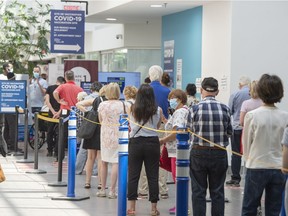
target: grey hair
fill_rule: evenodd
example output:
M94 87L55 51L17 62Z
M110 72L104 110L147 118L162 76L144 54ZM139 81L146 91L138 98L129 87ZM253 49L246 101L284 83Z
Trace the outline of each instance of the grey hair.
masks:
M151 81L151 82L157 80L155 81L160 81L162 79L163 71L161 67L157 65L154 65L150 67L149 70L149 77Z
M245 85L249 85L251 82L250 78L246 76L241 76L239 80L239 84L243 86Z

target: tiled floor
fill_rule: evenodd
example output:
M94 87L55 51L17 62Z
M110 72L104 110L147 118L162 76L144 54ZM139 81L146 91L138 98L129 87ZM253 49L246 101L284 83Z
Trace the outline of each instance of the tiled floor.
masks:
M117 200L96 197L97 187L97 177L92 177L92 189L84 189L85 175L77 175L75 179L76 184L75 189L75 194L76 198L90 197L88 199L80 201L55 200L51 198L65 197L67 194L67 187L56 187L48 186L48 183L57 182L58 176L57 164L52 157L46 157L45 145L39 152L39 160L38 169L48 172L45 174L27 174L26 171L30 170L34 170L34 163L16 163L17 160L23 159L23 156L8 156L7 160L0 156L0 162L6 175L6 181L0 184L0 215L4 216L86 216L91 215L102 216L113 216L118 215L117 210ZM226 195L230 202L226 204L225 215L230 216L235 216L240 215L241 209L243 187L237 188L231 188L225 187ZM168 209L174 206L175 198L175 185L169 183L169 198L164 200L160 200L158 207L162 215L169 215ZM149 215L150 211L150 203L146 200L139 200L137 203L137 216ZM65 158L63 168L62 183L67 183L67 160ZM33 159L35 154L29 149L28 159ZM210 215L210 208L211 204L207 202L207 215ZM200 206L206 203L199 203ZM188 205L191 206L190 200ZM189 195L190 198L190 190Z

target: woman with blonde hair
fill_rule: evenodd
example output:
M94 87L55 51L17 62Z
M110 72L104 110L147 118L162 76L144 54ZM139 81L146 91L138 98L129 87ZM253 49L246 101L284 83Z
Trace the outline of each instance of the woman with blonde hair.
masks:
M127 104L130 110L131 105L134 104L136 96L138 89L134 86L125 86L125 87L123 91L124 96L126 104L126 106Z
M243 126L244 124L244 118L247 112L251 111L259 107L263 104L262 100L260 99L256 90L257 89L257 85L258 81L254 80L249 85L249 93L251 97L251 99L245 100L242 104L240 114L240 125Z
M113 199L117 198L116 190L116 186L118 175L118 129L120 113L121 114L125 113L124 108L126 109L124 102L119 100L120 96L120 89L118 83L111 83L107 85L105 97L106 95L107 101L102 102L99 106L98 109L99 120L101 124L101 156L102 160L101 179L101 189L95 194L99 197L106 197L106 191L105 191L107 179L108 169L108 164L110 163L112 164L111 177L111 188L107 198Z

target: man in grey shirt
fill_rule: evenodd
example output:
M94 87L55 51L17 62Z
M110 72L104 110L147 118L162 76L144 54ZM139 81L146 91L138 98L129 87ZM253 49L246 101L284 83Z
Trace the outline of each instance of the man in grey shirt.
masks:
M233 134L231 138L231 143L232 151L235 152L240 153L241 149L241 141L242 127L240 124L240 112L243 101L250 99L249 90L248 84L251 82L249 78L245 76L242 76L239 81L239 90L235 92L230 96L229 103L229 107L231 110L232 118ZM227 181L226 184L231 186L238 187L240 186L241 176L240 177L241 161L241 156L236 155L232 153L231 160L231 167L232 173L231 180Z

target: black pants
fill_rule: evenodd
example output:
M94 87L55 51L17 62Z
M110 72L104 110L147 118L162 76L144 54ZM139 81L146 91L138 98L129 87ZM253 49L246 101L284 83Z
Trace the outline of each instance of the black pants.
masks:
M16 121L16 114L4 114L5 124L4 129L4 133L3 133L5 141L6 141L8 149L10 150L14 150L16 151L18 149L15 149L16 142L16 138L17 134L15 134L16 128L18 125L18 123Z
M48 148L47 147L48 152L52 153L54 148L54 150L56 155L57 155L58 149L58 124L53 122L48 122L47 138L47 142Z
M233 154L232 153L231 160L231 166L232 174L231 179L234 180L238 180L240 183L241 179L240 171L241 169L241 157L237 155ZM231 139L231 145L232 151L239 153L240 153L241 145L241 140L242 130L234 130Z
M159 186L158 184L159 172L160 145L158 136L156 137L142 137L130 138L128 150L129 154L128 163L129 164L128 171L128 200L137 200L138 194L137 192L139 179L143 162L144 162L148 183L149 189L149 199L152 203L156 203L159 199Z

